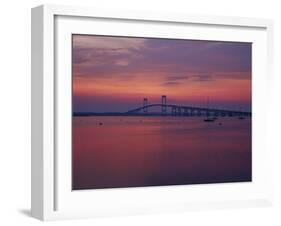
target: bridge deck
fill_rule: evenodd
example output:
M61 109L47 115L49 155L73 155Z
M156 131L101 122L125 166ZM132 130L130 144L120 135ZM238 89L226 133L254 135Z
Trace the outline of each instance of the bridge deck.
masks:
M163 107L172 108L183 109L187 109L195 111L213 112L231 114L236 114L251 115L251 112L239 111L227 110L223 109L207 108L199 107L187 106L179 105L165 104L167 105L159 104L151 104L149 105L144 106L125 112L128 113L136 113L142 110L153 107Z

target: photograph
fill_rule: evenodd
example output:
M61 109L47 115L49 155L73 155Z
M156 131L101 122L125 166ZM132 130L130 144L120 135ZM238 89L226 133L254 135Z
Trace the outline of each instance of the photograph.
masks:
M161 186L208 184L217 183L252 182L252 43L211 40L178 39L157 37L133 37L85 34L72 34L72 177L72 190Z

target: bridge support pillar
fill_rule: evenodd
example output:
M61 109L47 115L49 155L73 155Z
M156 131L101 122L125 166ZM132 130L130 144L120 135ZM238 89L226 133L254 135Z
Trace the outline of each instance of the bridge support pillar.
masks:
M167 100L166 95L162 95L161 101L162 105L161 104L162 115L166 115L167 111Z
M188 108L184 108L184 115L187 116L189 115L188 110Z
M181 113L181 107L177 107L177 115L179 115L180 117Z
M176 109L177 108L173 106L172 109L172 115L174 115L175 116L177 112Z
M148 100L149 99L145 98L143 100L143 108L144 106L143 111L145 113L147 113L148 109L147 110Z
M194 110L192 109L190 109L190 116L194 116Z

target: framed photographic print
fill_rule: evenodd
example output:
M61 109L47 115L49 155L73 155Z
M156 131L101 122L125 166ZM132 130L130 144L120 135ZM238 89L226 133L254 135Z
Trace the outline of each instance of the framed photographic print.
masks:
M266 139L267 131L266 120L272 82L272 21L261 19L171 14L156 14L152 12L126 12L63 6L45 5L32 9L32 216L44 220L119 215L197 209L270 205L272 201L272 152Z

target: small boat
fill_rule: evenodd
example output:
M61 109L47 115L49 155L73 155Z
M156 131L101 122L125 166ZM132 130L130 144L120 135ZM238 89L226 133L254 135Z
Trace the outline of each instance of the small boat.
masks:
M207 118L204 119L204 122L213 122L218 118L214 117L209 117L208 112L207 114ZM208 96L207 103L207 109L209 109L209 98Z
M240 120L242 120L246 118L242 115L244 114L240 114L238 118ZM242 111L242 108L240 108L240 111Z
M204 121L207 122L212 122L216 120L213 118L205 118Z

